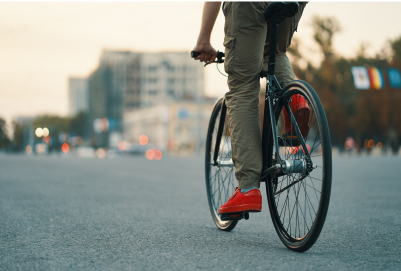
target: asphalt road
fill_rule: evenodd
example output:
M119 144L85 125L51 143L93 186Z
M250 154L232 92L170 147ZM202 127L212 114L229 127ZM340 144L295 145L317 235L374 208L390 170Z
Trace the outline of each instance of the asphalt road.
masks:
M240 222L232 232L220 232L212 221L208 208L204 181L203 158L164 158L159 161L149 161L142 157L131 157L108 159L88 159L68 157L0 156L0 270L191 270L195 269L220 270L267 270L274 269L297 270L401 270L401 157L336 157L333 162L334 166L332 195L327 220L319 239L309 251L301 254L286 249L277 236L271 222L265 194L263 194L263 210L261 214L251 214L250 220Z

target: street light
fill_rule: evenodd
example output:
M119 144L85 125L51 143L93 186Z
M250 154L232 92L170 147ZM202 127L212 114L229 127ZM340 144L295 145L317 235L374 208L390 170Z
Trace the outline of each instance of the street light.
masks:
M42 137L43 135L43 129L39 127L35 130L35 135L38 137Z
M42 133L43 137L47 137L49 134L49 129L45 127L42 129Z

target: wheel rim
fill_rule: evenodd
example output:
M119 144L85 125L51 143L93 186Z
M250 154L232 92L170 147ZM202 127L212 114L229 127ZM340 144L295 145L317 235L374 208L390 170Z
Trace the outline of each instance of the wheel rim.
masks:
M218 155L218 166L212 165L215 146L220 116L220 111L215 119L213 128L211 132L211 145L210 152L207 154L209 158L208 161L209 163L208 182L209 204L215 221L219 227L227 227L234 221L222 221L218 213L219 207L228 201L235 189L235 185L236 181L235 176L235 169L231 159L231 141L227 124L227 118L224 124L224 128Z
M305 139L306 144L310 151L313 164L318 166L306 177L299 173L294 173L287 175L272 178L269 184L272 186L271 193L274 193L274 210L275 220L278 227L283 236L289 241L293 243L297 243L305 241L308 237L309 233L315 226L318 217L324 180L324 175L325 155L323 145L322 128L319 121L320 117L316 107L304 93L301 89L294 89L290 91L291 95L300 94L305 98L310 109L310 113L308 121L309 127L309 132ZM281 158L287 160L305 160L305 154L301 147L295 146L294 141L290 140L284 143L284 147L280 147ZM278 107L276 111L277 127L278 134L281 136L283 132L284 122L284 113ZM276 163L275 147L273 145L273 164Z

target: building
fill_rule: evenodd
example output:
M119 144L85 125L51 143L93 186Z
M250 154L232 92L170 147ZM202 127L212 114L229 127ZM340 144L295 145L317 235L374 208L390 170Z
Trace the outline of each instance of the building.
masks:
M140 135L146 135L151 143L169 151L173 154L183 155L190 154L201 151L204 148L208 126L215 100L199 100L197 101L185 101L155 105L155 106L133 110L124 114L123 119L123 138L127 141L133 143L138 143L138 139Z
M69 77L68 81L69 97L69 116L73 116L77 114L82 111L87 111L88 109L89 104L88 85L88 79L84 78Z
M140 101L140 107L144 107L169 102L173 102L179 100L198 100L204 98L204 72L203 65L192 60L187 52L181 53L166 52L155 54L141 54L140 85L142 93Z
M124 114L133 110L168 103L186 100L200 100L204 97L203 66L189 58L189 52L140 53L126 51L114 51L104 50L101 55L98 68L89 76L89 104L87 121L89 129L89 136L97 147L108 147L111 133L122 133L122 119ZM101 126L100 122L106 124Z

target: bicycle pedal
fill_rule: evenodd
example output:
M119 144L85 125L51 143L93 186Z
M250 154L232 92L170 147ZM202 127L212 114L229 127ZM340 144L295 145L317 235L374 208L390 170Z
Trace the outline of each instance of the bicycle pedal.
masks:
M243 219L248 220L249 218L249 212L240 212L236 213L232 213L220 214L220 216L221 220L225 221L234 220L239 220Z
M282 147L297 147L301 144L298 138L299 137L293 136L289 137L278 137L278 145Z

